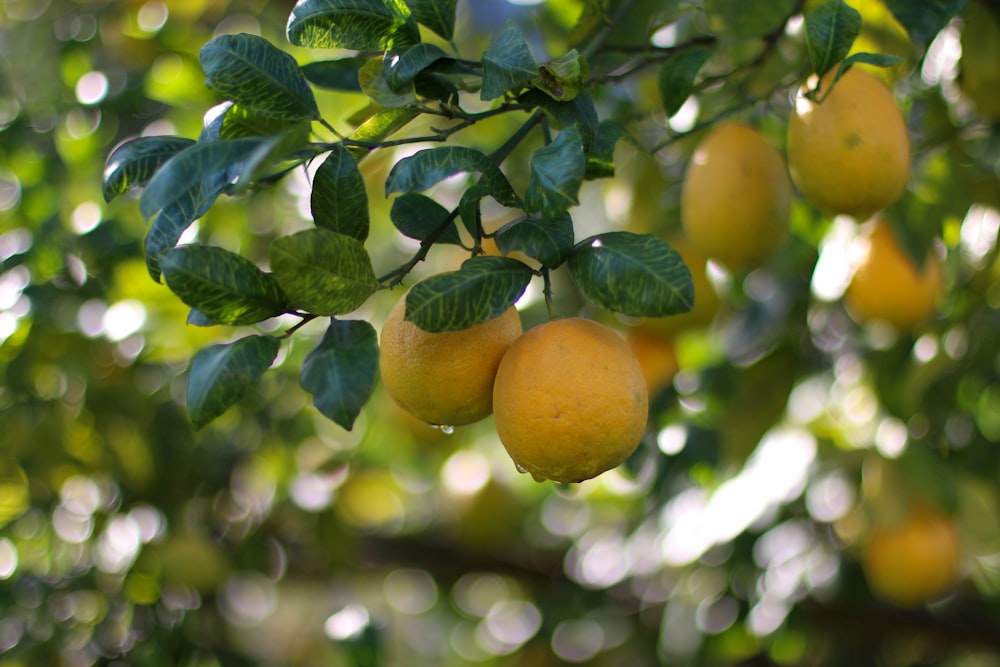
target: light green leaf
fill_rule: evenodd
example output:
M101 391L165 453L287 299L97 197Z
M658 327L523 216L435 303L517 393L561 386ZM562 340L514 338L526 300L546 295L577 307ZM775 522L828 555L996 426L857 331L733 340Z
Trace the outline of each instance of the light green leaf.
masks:
M405 193L394 200L390 213L390 217L395 227L404 235L422 242L432 238L434 242L458 245L462 243L452 215L448 210L429 197L416 193Z
M579 131L575 125L564 129L551 144L535 151L530 159L531 171L525 197L525 207L527 211L542 213L548 216L556 216L579 202L577 196L584 178L586 167L586 160Z
M359 81L363 93L369 97L378 106L389 109L405 107L414 104L417 100L414 86L411 82L398 88L391 87L386 77L383 60L372 59L359 70Z
M619 140L627 138L634 142L634 140L625 128L617 122L612 120L601 121L597 131L596 138L586 157L587 161L585 176L586 180L609 177L613 177L615 173L614 160L614 151Z
M369 400L374 390L378 372L378 347L377 334L370 323L359 320L333 320L319 344L306 357L301 367L300 385L313 396L313 404L321 413L345 429L351 430L362 408Z
M496 245L504 255L514 251L520 251L537 260L545 267L554 268L562 264L572 251L574 242L574 229L572 219L568 213L563 212L552 217L535 219L530 217L510 222L499 229L495 234Z
M115 197L126 192L132 188L145 185L162 165L179 152L195 143L192 139L173 136L150 136L131 139L117 146L108 157L103 175L103 195L106 201L110 201Z
M419 28L406 4L401 0L300 0L292 10L287 27L288 40L294 45L312 48L339 48L363 51L383 51L407 47L420 42Z
M404 127L421 113L411 108L383 109L374 105L376 111L360 124L350 136L352 140L366 144L365 146L353 146L349 149L357 160L361 160L376 145Z
M518 261L504 257L478 256L465 261L457 271L430 277L413 286L407 295L405 319L413 322L422 329L433 332L462 330L496 317L506 311L523 293L533 275L531 268Z
M509 182L494 162L485 154L475 149L463 146L444 146L420 151L396 163L387 178L385 189L386 195L396 192L414 192L426 190L444 179L462 172L476 172L480 173L492 196L503 205L515 207L520 203Z
M204 348L194 355L190 364L187 386L187 410L193 425L200 429L219 416L253 389L273 362L280 347L280 342L276 337L255 335L242 338L231 343L214 345Z
M483 71L483 81L480 95L482 100L492 100L507 92L521 88L529 84L538 74L538 68L520 31L512 21L508 20L503 30L492 45L482 55Z
M705 48L694 48L678 52L670 57L662 66L659 72L658 83L661 102L667 117L674 115L693 92L696 77L701 69L712 55L712 50Z
M561 57L543 64L538 69L538 75L533 81L533 85L557 101L568 101L574 99L584 87L589 73L589 66L585 58L573 49Z
M821 76L846 57L862 26L861 14L842 0L827 0L810 11L805 18L805 30L807 51L815 73Z
M693 304L693 285L690 272L677 252L663 241L651 235L626 232L609 232L591 237L577 244L570 256L568 265L571 280L584 296L603 308L631 316L658 317L688 312Z
M405 0L417 22L425 26L440 36L449 41L453 38L457 0Z
M311 194L311 210L314 222L318 226L365 241L368 236L370 223L367 193L365 183L356 161L350 151L338 144L333 147L316 172L313 180Z
M377 288L376 279L370 258L363 245L358 239L323 228L315 228L279 238L272 242L270 249L271 268L278 283L295 307L316 315L334 315L348 313L359 307Z
M290 120L311 120L319 118L319 110L311 89L293 57L279 49L262 37L249 34L219 35L204 45L199 52L199 60L211 87L249 112L262 117Z
M252 324L279 315L287 310L286 300L273 277L263 272L252 261L219 247L192 245L175 248L160 257L159 264L168 287L187 305L198 310L211 321L219 324L236 325Z

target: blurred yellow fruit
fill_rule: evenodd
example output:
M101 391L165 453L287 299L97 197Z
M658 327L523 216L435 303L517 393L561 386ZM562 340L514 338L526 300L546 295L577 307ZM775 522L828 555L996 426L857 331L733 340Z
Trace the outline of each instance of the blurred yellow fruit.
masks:
M899 525L875 525L863 544L862 565L870 587L875 595L892 604L906 608L916 607L947 593L959 580L959 539L956 527L951 518L919 502L913 506Z
M395 305L382 328L379 363L382 382L387 392L403 408L428 423L447 426L470 424L486 417L492 412L493 383L501 358L522 331L519 313L512 307L497 317L464 330L435 333L427 332L405 318L405 295Z
M827 94L836 68L822 78L819 95L823 103L817 103L799 94L788 123L787 136L788 163L792 179L805 199L821 211L830 215L845 214L862 221L895 202L902 194L909 178L910 160L910 144L905 121L888 88L879 80L858 67L851 67Z
M679 369L674 341L670 337L640 325L630 330L627 335L627 341L632 352L638 361L647 385L647 390L650 396L654 396L670 386Z
M749 270L761 264L784 243L787 235L792 191L785 163L779 152L753 128L739 123L725 123L713 130L699 145L685 173L682 189L681 216L686 238L695 250L734 271Z
M939 259L933 254L928 256L919 272L913 261L900 246L889 224L877 218L869 224L859 238L859 262L843 298L849 313L859 324L877 320L888 322L900 330L909 330L933 314L942 290L942 274Z
M648 395L641 367L623 338L605 325L581 317L551 320L528 331L512 345L502 360L497 374L493 400L495 425L501 441L519 469L530 473L537 481L579 482L596 476L622 463L637 447L642 437L648 416Z

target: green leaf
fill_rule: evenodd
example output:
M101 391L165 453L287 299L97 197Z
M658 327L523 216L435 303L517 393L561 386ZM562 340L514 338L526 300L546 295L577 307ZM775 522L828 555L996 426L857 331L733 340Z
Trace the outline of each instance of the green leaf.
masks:
M955 16L964 9L968 0L885 0L885 4L897 20L908 32L913 42L918 44L930 42L948 23Z
M288 40L294 45L312 48L339 48L363 51L384 51L396 48L404 48L420 42L419 28L404 0L300 0L292 10L287 27Z
M264 373L272 364L280 347L280 342L276 337L252 335L229 343L209 346L195 354L190 365L187 386L187 410L193 425L200 429L222 414L255 387Z
M494 235L499 250L505 255L513 251L520 251L537 260L545 267L554 268L563 263L572 251L574 242L574 229L572 219L568 213L564 212L551 217L535 219L529 217L513 221L500 228Z
M359 72L359 81L363 93L369 97L376 104L384 108L400 108L414 104L417 100L414 86L411 82L407 85L396 88L391 87L386 77L383 60L373 59L364 65Z
M661 102L667 117L674 115L693 92L695 80L699 72L712 55L713 51L707 48L693 48L676 53L665 62L659 71L658 84Z
M709 26L714 34L722 38L735 41L757 38L767 35L779 29L793 12L797 4L796 0L771 0L767 2L748 2L744 0L704 0L704 8L708 18Z
M453 38L457 0L405 0L417 22L425 26L440 36L449 41Z
M330 90L335 90L347 92L361 92L361 88L358 78L358 73L361 67L372 58L365 56L357 56L338 59L312 62L302 66L303 74L309 82L318 87Z
M109 154L103 175L103 197L109 202L117 196L126 192L132 188L145 185L162 165L179 152L195 143L192 139L173 136L150 136L135 138L122 143Z
M227 101L215 107L206 114L206 124L198 141L203 142L214 140L228 140L249 137L267 137L283 133L292 128L299 128L304 143L308 136L311 127L307 121L291 121L261 116L230 101Z
M531 268L518 261L504 257L478 256L465 261L457 271L433 276L415 284L407 295L405 319L414 322L418 327L431 332L455 331L465 329L498 316L507 310L522 295L533 275Z
M143 217L149 218L158 211L169 209L172 218L189 222L201 215L207 207L241 172L243 163L262 142L261 138L242 138L242 139L196 143L178 153L164 164L147 184L140 200L140 209Z
M385 69L385 75L389 85L393 89L398 89L411 83L423 72L440 61L451 59L442 49L434 45L426 43L420 43L400 54L386 54L387 65Z
M615 172L614 163L614 151L619 140L625 138L633 139L626 129L616 121L608 120L600 123L594 143L586 157L586 164L585 179L590 180L614 176Z
M592 98L587 92L582 92L569 101L558 101L536 89L532 89L520 96L519 101L528 106L538 106L551 118L555 120L562 127L576 126L580 133L585 151L589 151L593 143L596 139L599 126L599 117Z
M464 190L459 203L459 214L462 220L464 227L473 238L477 238L481 235L482 221L481 200L485 197L489 195L489 189L482 183L478 183Z
M888 54L861 52L851 54L841 62L837 76L838 80L843 72L853 64L862 63L879 67L890 67L903 60L901 57Z
M252 261L219 247L192 245L175 248L160 257L159 265L168 286L185 304L196 309L214 323L232 325L248 325L279 315L287 310L286 300L273 277L263 272Z
M378 373L378 345L376 332L369 322L358 320L333 320L319 344L306 357L301 367L300 385L313 396L313 404L321 413L345 429L351 430L358 415L373 393Z
M199 50L199 60L208 80L208 85L253 114L264 117L291 120L317 120L320 114L311 89L294 58L261 37L249 34L219 35L207 43Z
M841 0L827 0L808 13L805 18L805 30L807 51L815 73L821 76L846 57L862 26L861 14Z
M379 109L369 117L351 134L350 139L367 144L373 147L404 127L421 113L413 108ZM372 148L365 146L357 146L349 149L358 161L365 156Z
M461 239L450 212L431 198L417 193L405 193L394 200L390 213L390 217L395 227L404 235L422 242L433 237L434 242L458 245L462 245ZM443 225L445 230L438 231Z
M412 192L425 190L447 178L461 172L476 172L480 173L491 194L497 201L506 206L516 207L520 203L509 182L494 162L485 154L475 149L463 146L444 146L420 151L395 163L387 178L385 189L386 195L396 192Z
M274 275L282 289L296 307L316 315L336 315L350 312L359 307L377 288L376 279L370 258L363 245L358 239L322 228L314 228L276 239L270 246L270 263Z
M564 129L551 144L535 151L530 158L531 173L525 196L525 209L530 212L538 212L550 216L555 216L578 203L577 195L584 178L586 167L586 160L579 131L575 125Z
M159 260L161 253L174 247L184 232L191 224L192 220L185 216L176 215L176 211L165 209L156 214L144 240L144 250L148 273L159 283L161 275Z
M545 63L538 68L538 75L533 81L533 85L557 101L568 101L574 99L582 90L586 84L586 80L589 74L589 66L585 58L573 49L562 57Z
M591 237L577 244L569 258L569 271L571 280L584 296L601 307L630 316L659 317L687 312L692 308L694 295L691 274L678 253L665 242L651 235L626 232L610 232Z
M333 147L316 172L313 180L311 194L311 210L314 222L317 226L337 232L365 241L368 236L370 223L367 193L365 183L356 161L350 151L338 143Z
M520 31L512 21L508 20L503 30L492 45L482 55L483 71L483 81L480 95L482 100L492 100L509 91L521 88L529 84L538 74L538 68Z

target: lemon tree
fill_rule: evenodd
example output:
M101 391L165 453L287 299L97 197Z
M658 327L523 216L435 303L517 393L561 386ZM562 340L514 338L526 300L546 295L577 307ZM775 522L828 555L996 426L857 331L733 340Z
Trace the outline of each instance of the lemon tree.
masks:
M996 122L997 3L991 0L622 0L369 0L88 2L7 0L0 15L0 665L519 665L983 665L997 662L1000 398L997 358L1000 136Z

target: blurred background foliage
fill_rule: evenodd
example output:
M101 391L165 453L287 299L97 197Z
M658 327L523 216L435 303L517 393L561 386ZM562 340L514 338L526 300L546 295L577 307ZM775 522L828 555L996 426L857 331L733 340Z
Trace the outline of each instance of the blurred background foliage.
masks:
M43 665L617 665L1000 665L1000 265L997 246L1000 158L1000 14L995 3L973 0L944 30L915 45L879 0L852 0L866 21L855 49L900 54L904 61L880 73L905 99L915 154L910 188L890 213L911 248L941 253L947 287L937 317L910 333L854 324L841 302L854 222L823 218L804 203L794 205L792 239L767 266L737 279L689 258L705 310L686 320L651 326L587 312L630 331L655 389L653 426L627 466L575 487L535 483L512 467L488 423L444 434L406 416L380 390L350 433L322 418L298 385L297 370L322 327L296 338L256 392L201 433L192 431L183 409L184 369L193 351L232 332L186 326L187 307L147 276L141 249L144 227L134 198L105 204L100 192L103 161L115 143L138 134L198 135L204 110L215 103L196 61L199 47L220 32L256 32L305 60L316 56L288 47L283 31L292 3L251 0L3 0L0 4L0 645L0 666ZM624 121L644 145L665 144L653 157L621 143L616 179L589 183L574 214L578 238L608 226L677 237L680 176L701 134L696 123L731 108L782 147L791 91L779 85L805 61L799 20L768 40L741 40L741 24L713 25L733 62L760 52L756 66L705 86L668 120L657 110L656 69L644 65L598 94L601 110ZM878 525L898 525L914 503L942 516L960 548L959 581L947 595L913 607L875 594L862 565ZM303 225L305 178L296 176L249 199L220 201L191 234L255 257L273 234ZM532 6L494 0L459 3L458 48L476 58L506 17L516 19L539 54L565 53L584 2L560 0ZM640 2L635 21L611 35L608 54L629 71L652 14L666 27L653 40L667 46L702 3ZM386 150L362 163L371 193L375 262L387 268L404 261L415 249L394 237L381 188L394 154ZM324 117L337 123L362 107L363 96L320 94ZM458 140L495 147L515 126L498 117ZM557 312L572 315L581 304L564 278L555 275ZM462 255L442 248L417 270L422 275L453 266ZM545 318L539 294L529 293L522 307L526 327ZM365 315L379 321L398 294L372 298Z

